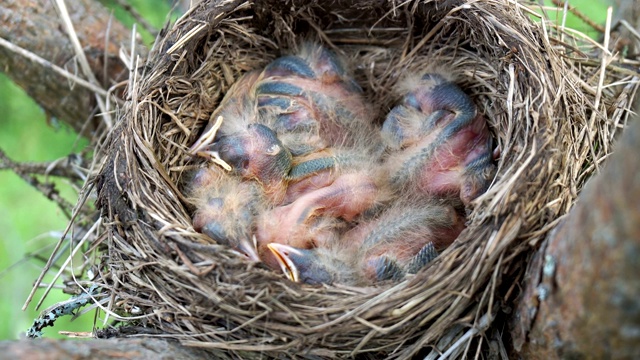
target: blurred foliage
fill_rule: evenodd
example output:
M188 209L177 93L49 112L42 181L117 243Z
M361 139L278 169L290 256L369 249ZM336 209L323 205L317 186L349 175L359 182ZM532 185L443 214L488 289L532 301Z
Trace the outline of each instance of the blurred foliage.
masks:
M52 248L68 221L55 205L13 173L5 170L0 172L0 247L0 317L0 339L13 339L24 333L38 314L33 308L43 291L38 292L27 312L19 311ZM48 124L45 114L24 92L9 81L4 75L0 74L0 128L0 146L12 160L25 161L49 161L77 152L87 144L86 140L81 139L64 125ZM160 28L165 24L171 7L169 1L149 0L129 0L133 7L145 17L153 26ZM91 331L93 320L92 316L86 316L70 324L67 318L59 319L55 327L45 329L45 337L62 337L56 334L59 329L70 331ZM577 7L596 22L603 24L606 12L605 0L575 0L570 3ZM135 21L127 12L117 6L115 0L100 0L104 4L114 10L115 17L130 27ZM575 16L569 15L565 25L584 32L590 31L589 27ZM59 301L65 300L70 297L57 290L48 297L43 306L45 308ZM68 200L75 203L76 193L62 182L57 182L59 189ZM154 37L147 33L142 35L146 45L151 45ZM558 22L562 21L563 13L548 11L550 17L557 16ZM28 255L40 251L40 258ZM175 13L170 19L176 19Z
M149 24L157 29L161 28L166 24L168 20L175 21L179 15L174 11L169 15L172 8L172 2L160 0L118 0L122 3L129 3L138 13L142 15ZM130 29L136 21L130 13L118 5L118 1L114 0L98 0L106 7L113 10L114 16ZM137 25L135 29L142 35L145 45L152 45L155 36L149 33L141 26Z
M549 0L531 0L530 2L536 4L541 4L543 10L537 12L540 14L544 14L552 21L558 24L564 24L565 27L579 31L592 38L597 39L600 34L592 27L577 15L570 11L565 12L562 6L555 5L553 1ZM566 3L570 8L575 8L579 11L581 15L594 22L603 26L606 20L606 10L612 0L567 0ZM537 21L541 18L532 16L533 21ZM565 4L564 0L558 3Z
M11 171L0 171L0 246L0 319L0 339L14 338L30 326L37 313L32 306L25 312L20 311L34 282L44 264L43 259L48 257L51 245L57 241L57 237L47 236L48 232L63 231L67 223L67 219L57 206ZM87 141L83 139L78 141L77 137L68 127L48 125L43 111L19 88L12 83L2 74L0 80L0 113L5 115L0 118L0 147L12 160L35 162L55 160L77 151L86 146ZM75 202L76 193L67 185L57 180L57 187L63 196L71 202ZM69 297L57 291L44 305L63 300ZM67 329L87 330L88 322L63 327ZM42 250L40 259L30 258L26 255Z
M0 173L0 276L0 332L0 339L14 339L23 334L42 310L57 302L70 298L60 290L53 290L39 311L33 308L44 291L39 290L26 312L20 310L52 249L67 225L68 220L57 206L11 171L3 169ZM0 125L0 147L13 161L41 162L54 160L78 152L89 143L86 139L80 139L72 130L52 119L49 125L46 115L38 105L0 72ZM130 0L131 4L154 26L159 28L164 25L171 7L169 2L150 0ZM94 318L90 316L85 316L71 323L68 317L59 319L53 328L45 328L45 337L64 337L56 333L60 330L73 331L91 331ZM105 5L113 9L115 17L129 26L134 22L127 12L116 6L114 1L103 1ZM76 191L63 182L55 180L56 186L68 201L75 203L77 199ZM153 37L146 33L145 44L151 45ZM39 256L30 256L36 252Z

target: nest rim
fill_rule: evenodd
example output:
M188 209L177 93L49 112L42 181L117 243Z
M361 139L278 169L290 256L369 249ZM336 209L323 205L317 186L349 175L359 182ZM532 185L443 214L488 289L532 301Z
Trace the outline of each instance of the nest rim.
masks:
M280 6L264 1L203 1L180 19L155 46L157 59L131 88L132 100L123 107L121 125L114 130L109 154L98 180L99 204L112 223L104 228L112 239L97 281L120 300L109 306L123 313L135 306L145 310L149 317L141 322L192 346L244 354L293 355L304 349L306 356L352 356L362 353L407 357L448 337L450 346L463 330L461 324L489 326L501 302L515 301L517 285L501 280L501 273L521 280L525 266L521 265L558 220L567 213L594 164L609 154L616 129L606 124L610 118L603 104L619 102L623 92L601 93L602 105L575 87L600 69L595 65L585 71L561 50L517 7L495 0L480 3L460 0L440 4L434 1L400 5L385 3L373 11L366 1L338 1L344 12L322 22L323 4L290 2ZM367 96L382 109L395 102L393 92L380 92L398 82L399 74L426 67L414 59L429 55L457 71L456 81L468 91L489 122L501 151L496 178L487 192L474 201L466 231L426 269L399 283L361 288L333 285L311 287L290 283L279 274L244 261L236 253L193 231L187 199L178 186L192 165L180 160L229 86L242 74L297 46L301 37L310 36L345 54ZM596 144L570 149L580 137L580 126L597 124ZM374 27L398 29L404 21L406 34L397 42L380 35ZM340 28L340 17L356 14L354 24L372 24L359 34L352 26ZM347 35L350 30L368 40L364 45ZM572 165L562 150L581 155ZM445 34L458 34L453 43L445 43ZM586 105L580 114L569 114L579 104ZM566 89L559 102L553 99L559 89ZM543 195L533 185L551 190ZM370 18L364 19L363 10L371 10ZM494 39L494 43L484 44L479 39ZM234 50L234 61L224 60ZM387 46L394 54L384 53Z

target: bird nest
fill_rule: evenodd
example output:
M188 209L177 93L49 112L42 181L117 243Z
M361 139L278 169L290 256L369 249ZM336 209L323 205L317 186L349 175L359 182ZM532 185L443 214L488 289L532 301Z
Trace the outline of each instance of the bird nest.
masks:
M611 151L612 142L626 122L629 104L636 90L634 71L611 65L610 54L579 36L562 34L531 19L532 12L519 2L498 0L476 1L466 0L410 2L350 0L326 2L286 1L204 1L199 3L160 36L147 62L131 80L127 104L121 109L120 122L112 132L97 181L98 201L103 217L96 267L98 272L94 282L110 295L106 308L123 317L132 332L178 339L186 345L207 348L222 357L313 357L386 356L404 358L435 349L457 355L464 351L483 351L492 337L480 336L493 325L496 329L518 296L528 256L571 207L581 187ZM192 228L193 209L183 188L190 172L201 165L187 154L228 89L243 73L263 67L277 57L292 52L303 42L318 42L344 56L369 103L376 107L378 126L399 97L392 91L404 74L435 67L451 73L457 84L469 94L487 120L500 152L496 176L488 190L467 207L467 226L457 240L423 270L400 281L365 287L351 287L339 284L316 286L292 283L281 274L249 261Z

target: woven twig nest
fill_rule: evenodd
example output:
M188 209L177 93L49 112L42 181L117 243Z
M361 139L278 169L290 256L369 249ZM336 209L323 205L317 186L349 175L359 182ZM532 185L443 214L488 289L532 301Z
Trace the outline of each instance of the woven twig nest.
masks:
M552 38L551 31L532 21L520 3L500 0L473 1L467 0L409 2L352 0L324 2L288 1L203 1L164 33L130 88L130 99L121 111L120 124L114 129L98 182L98 203L106 220L103 254L96 283L112 295L108 307L116 313L133 315L128 324L143 326L189 345L205 347L229 357L345 357L359 355L407 357L436 346L445 351L470 328L473 336L488 328L516 300L527 257L570 208L583 184L611 150L612 141L626 121L628 103L635 91L634 73L617 67L602 68L601 53L568 36L565 43ZM245 260L235 252L194 231L191 221L192 209L182 189L190 171L199 166L187 153L229 87L245 72L263 67L276 57L293 52L303 41L319 42L345 56L369 102L379 111L379 123L398 99L392 90L403 74L436 65L453 73L459 86L470 95L487 120L501 152L496 177L489 189L468 208L467 230L428 267L401 282L363 288L328 285L314 287L292 283L282 275ZM467 350L485 346L482 336L476 336Z

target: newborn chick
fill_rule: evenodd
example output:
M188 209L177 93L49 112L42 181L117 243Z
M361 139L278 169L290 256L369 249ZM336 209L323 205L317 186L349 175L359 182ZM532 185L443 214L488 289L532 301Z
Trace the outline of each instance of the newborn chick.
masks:
M232 86L214 113L203 134L190 149L191 153L207 156L229 167L245 179L254 179L262 184L268 196L275 203L281 203L287 184L338 166L331 155L321 158L317 153L334 146L350 146L360 141L358 135L364 132L371 134L366 138L380 144L379 136L371 123L372 115L362 96L362 91L346 71L341 59L319 45L305 44L297 55L284 56L273 61L264 70L247 73ZM293 160L292 155L302 158ZM307 156L311 156L313 161L308 161Z
M227 170L231 170L244 179L250 179L259 181L268 197L281 198L286 188L286 177L292 167L292 156L271 128L260 123L254 92L256 84L260 77L260 72L250 72L242 77L229 89L220 105L211 116L212 121L207 125L203 134L192 146L190 152L211 158L221 160L223 166L230 166Z
M463 220L452 207L426 202L419 205L407 205L397 204L369 222L362 223L346 233L339 241L309 249L301 249L287 244L271 243L268 247L275 257L284 273L290 280L310 284L331 283L335 282L357 286L368 285L385 280L399 280L407 273L415 273L438 255L436 249L445 247L455 240L464 227Z
M355 138L351 140L351 146L336 146L294 158L295 165L289 175L289 183L282 205L264 213L259 217L256 234L259 255L268 266L277 269L279 265L272 251L268 249L268 244L275 243L289 245L302 249L323 246L337 238L346 225L363 213L389 198L389 192L386 185L386 177L379 174L379 156L375 152L375 147L380 144L371 138L376 135L366 127L361 127L358 132L353 131Z
M393 108L387 116L382 129L382 137L390 153L385 162L391 174L390 182L395 188L416 191L437 196L453 195L460 198L465 205L487 190L496 168L493 163L492 140L485 121L471 100L458 86L437 74L426 74L417 80L411 79L404 84L405 95L400 104Z
M332 52L318 45L304 44L296 55L285 56L275 60L265 68L262 79L256 89L260 110L264 119L273 119L272 127L292 154L294 163L288 176L288 188L282 203L289 204L306 192L328 186L346 169L353 172L355 159L365 157L374 162L380 157L372 152L381 148L380 134L373 128L372 119L373 115L365 102L360 88L347 71L343 61Z
M290 245L297 248L304 249L329 246L336 241L340 231L346 225L344 221L349 222L375 204L379 196L379 187L372 178L365 173L348 173L338 177L329 185L303 194L290 204L278 207L264 213L259 218L256 234L258 246L258 254L267 265L275 269L280 268L277 260L268 248L269 244L276 243Z
M437 251L445 248L453 242L464 228L464 219L455 210L452 206L434 203L430 203L426 199L423 204L399 204L384 212L375 220L370 223L361 225L364 229L355 228L345 235L346 241L358 243L362 243L360 254L362 261L359 265L361 274L366 280L372 283L387 280L401 280L406 273L414 273L426 265L437 256Z
M341 248L336 246L328 248L301 249L288 245L275 243L269 243L268 248L274 255L281 269L288 279L294 282L299 282L311 285L329 284L336 283L355 285L361 285L362 281L355 270L356 269L357 259L349 255L357 255L343 252Z
M243 182L236 178L230 177L218 169L205 168L199 170L195 175L191 183L191 195L197 208L193 218L193 225L195 230L208 236L220 244L229 246L237 250L251 260L260 261L256 249L252 232L257 214L263 210L262 202L258 188L252 182Z
M362 90L347 71L343 60L332 52L317 44L304 44L297 54L278 58L266 67L261 80L256 89L260 110L266 118L273 118L272 127L295 156L302 155L337 145L350 147L356 140L355 135L362 133L363 126L373 133L372 119L373 115L363 97Z

